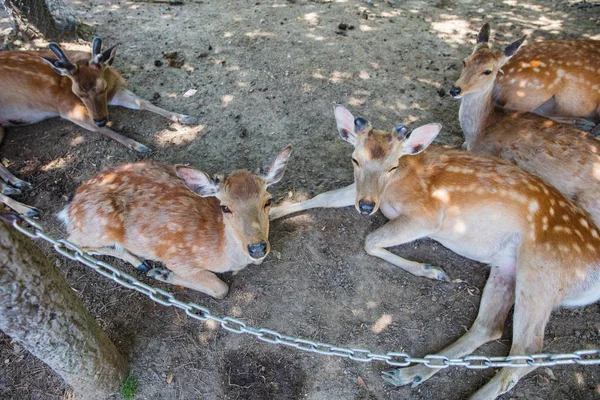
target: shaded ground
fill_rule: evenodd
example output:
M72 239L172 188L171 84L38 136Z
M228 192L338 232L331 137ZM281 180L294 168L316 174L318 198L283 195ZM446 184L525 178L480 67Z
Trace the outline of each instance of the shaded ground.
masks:
M175 125L154 114L111 108L111 118L121 131L156 150L149 156L139 156L118 144L59 120L9 130L1 150L12 171L36 186L21 199L45 211L41 223L56 235L64 234L53 214L62 208L69 193L95 172L111 164L147 158L174 163L188 163L210 172L259 167L269 155L292 143L295 151L283 181L272 189L277 200L296 201L352 182L351 147L337 138L332 110L334 102L345 104L356 114L370 119L376 127L390 129L395 125L441 122L445 128L438 142L458 147L463 142L457 118L458 102L438 94L457 78L462 58L470 52L474 35L485 20L491 22L494 37L504 45L527 32L531 39L592 37L598 39L600 8L589 2L495 1L482 4L473 1L409 2L374 1L374 8L360 1L217 1L187 2L181 7L135 2L93 0L75 4L83 19L96 27L106 44L120 43L115 64L133 91L165 108L200 116L202 125L189 128ZM459 283L447 284L414 277L364 253L362 242L366 234L385 222L384 217L364 218L352 210L318 210L273 223L271 237L273 252L262 266L251 266L234 277L225 275L232 288L226 300L217 301L198 293L158 284L183 299L205 305L217 314L238 317L250 325L325 342L382 352L405 351L418 356L438 351L461 336L476 317L480 292L488 273L484 266L457 256L431 240L420 241L395 249L405 257L440 265ZM365 364L277 347L190 320L180 311L163 307L100 276L81 265L62 259L41 245L122 352L129 358L133 375L139 379L138 399L462 399L486 382L495 372L449 368L416 389L391 387L380 380L381 363ZM0 398L68 399L69 391L50 371L7 338L0 335ZM503 399L591 399L600 396L600 373L597 367L570 366L540 369L527 376ZM555 312L546 331L544 352L566 352L600 345L600 304ZM481 348L476 354L506 355L511 341L509 328L503 338ZM186 61L182 68L168 68L162 54L175 51ZM353 25L355 29L340 31L339 23ZM191 97L182 96L189 88L198 90ZM133 271L143 282L157 284Z

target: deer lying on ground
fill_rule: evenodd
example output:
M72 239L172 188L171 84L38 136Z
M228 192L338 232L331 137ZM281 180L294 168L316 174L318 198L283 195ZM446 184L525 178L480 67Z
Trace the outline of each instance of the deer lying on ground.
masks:
M141 152L149 152L149 148L106 127L108 120L108 105L117 105L133 109L147 110L163 116L173 121L185 124L195 124L198 118L164 110L137 96L127 89L124 80L112 65L116 52L116 45L103 51L101 39L97 38L93 40L92 53L80 52L64 52L55 42L49 45L50 51L12 51L0 52L0 135L0 143L4 137L4 127L28 124L32 124L51 117L62 117L88 130L100 133L134 150ZM37 210L10 199L6 195L17 194L23 189L30 188L30 184L17 178L0 164L0 177L5 183L0 183L1 201L18 212L27 215L37 214Z
M526 45L502 67L502 71L496 79L493 92L493 99L507 110L532 112L564 122L577 122L577 118L585 118L595 124L600 123L600 40L553 40L533 43ZM479 36L487 42L489 35L489 25L485 24ZM594 128L594 134L600 134L600 124Z
M452 359L469 354L485 343L500 338L508 312L514 304L512 355L536 354L542 350L545 326L553 309L559 306L581 306L595 302L600 298L600 234L590 217L576 205L540 179L505 161L468 152L429 146L441 129L440 125L431 124L416 128L407 139L407 127L399 126L391 133L374 130L366 120L354 117L343 106L335 106L335 116L340 137L355 147L352 157L355 183L345 188L324 193L304 202L274 208L271 212L272 220L292 213L317 207L341 207L354 205L361 214L371 215L380 209L389 220L387 224L368 235L365 242L366 253L381 258L415 275L444 280L449 279L441 269L402 258L385 249L422 238L429 237L464 257L490 264L491 271L483 292L478 316L472 327L461 339L438 353ZM472 397L476 399L492 399L511 389L521 377L536 368L527 366L519 368L504 368ZM419 385L439 371L423 365L384 372L385 379L395 385Z
M228 286L214 274L240 270L250 263L260 265L271 249L268 239L271 197L266 188L282 179L291 150L289 145L267 166L265 172L261 175L242 170L235 171L228 176L209 176L202 172L185 166L172 166L147 162L118 166L97 174L77 189L71 201L58 216L65 224L71 241L92 253L117 257L131 264L140 270L161 281L190 288L217 298L224 298L228 292ZM149 271L142 258L163 262L168 269L156 268Z
M486 23L479 33L477 43L472 54L464 59L464 67L459 78L449 91L452 96L461 99L459 118L466 140L467 149L476 152L501 157L540 177L560 191L567 197L575 201L590 214L596 225L600 227L600 142L592 136L569 125L559 123L532 113L523 112L507 113L494 105L492 98L492 89L500 69L504 69L503 65L518 51L524 38L516 41L508 46L502 51L492 51L488 45L489 27Z

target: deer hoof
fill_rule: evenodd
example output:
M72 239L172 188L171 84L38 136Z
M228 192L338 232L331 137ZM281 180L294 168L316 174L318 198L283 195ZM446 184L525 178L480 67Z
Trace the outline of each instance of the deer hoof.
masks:
M450 279L446 273L442 270L432 265L428 264L423 267L423 269L427 272L426 276L430 278L446 282L450 282Z
M199 118L193 116L185 115L184 115L179 118L179 122L184 125L194 125L198 123L199 122Z
M1 193L4 195L10 196L19 195L21 194L21 190L8 186L7 186L2 189Z
M383 379L387 382L395 386L404 386L409 385L413 388L417 387L421 383L423 382L423 379L418 375L411 377L409 377L404 374L402 369L393 369L395 370L382 371Z
M33 188L33 185L30 183L19 179L11 183L13 186L21 190L29 190Z
M165 268L153 268L147 272L147 276L148 276L163 282L168 282L172 272Z
M134 150L141 153L148 153L152 152L151 148L142 144L137 143L139 144L135 145Z
M152 268L150 266L146 261L142 261L142 263L135 267L138 270L144 273L148 273Z

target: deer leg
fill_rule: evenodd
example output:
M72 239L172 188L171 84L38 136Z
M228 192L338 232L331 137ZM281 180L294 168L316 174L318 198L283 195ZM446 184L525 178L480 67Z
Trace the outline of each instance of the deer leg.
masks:
M477 318L469 331L455 342L438 353L449 358L456 358L470 354L482 345L490 341L496 340L501 337L506 317L514 302L515 277L514 272L514 267L492 267L482 295L480 306ZM387 382L397 386L410 385L415 388L440 370L436 368L429 368L424 365L413 366L413 367L397 369L383 372L384 378Z
M543 340L545 327L555 304L552 300L554 291L550 285L540 280L539 273L529 271L523 274L517 273L516 296L513 320L513 341L509 355L528 355L541 353L543 347ZM477 391L470 399L474 400L493 399L508 391L516 385L519 379L532 371L537 367L523 367L503 368L484 386ZM534 291L532 285L536 285Z
M156 106L150 102L136 95L132 92L124 88L119 88L110 100L108 105L122 106L130 109L141 110L146 110L162 116L172 121L187 125L193 125L198 123L198 118L191 116L172 112Z
M170 270L163 268L155 268L150 270L147 275L165 283L182 286L207 294L215 298L220 299L224 298L227 294L229 290L228 286L212 272L205 270L200 270L191 275L187 275L183 278Z
M0 194L0 202L1 202L18 213L30 217L39 216L39 210L33 207L28 206L13 199L3 194Z
M334 190L320 194L311 199L297 203L274 207L270 213L270 220L274 220L280 218L289 214L314 208L337 208L350 206L354 204L356 200L356 187L354 183L341 189Z
M93 132L97 132L120 143L133 150L143 153L150 152L150 148L136 141L118 133L115 131L107 127L97 127L90 116L86 107L81 104L72 109L70 109L65 112L61 111L60 116L80 126L85 129Z
M414 275L419 276L446 281L449 281L449 277L442 270L431 265L421 263L413 261L407 260L385 249L385 248L399 245L432 235L438 230L439 225L431 220L418 219L405 216L400 216L368 235L365 241L365 251L369 254L381 258L402 269Z
M142 272L147 273L150 269L147 264L125 249L119 246L114 248L112 247L84 247L81 249L92 254L111 256L122 260L134 266L134 267Z

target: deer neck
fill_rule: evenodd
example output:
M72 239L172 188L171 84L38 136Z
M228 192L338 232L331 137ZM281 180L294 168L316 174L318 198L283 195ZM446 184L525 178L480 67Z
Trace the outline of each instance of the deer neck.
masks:
M459 119L460 125L463 131L468 149L480 138L484 130L490 123L495 113L495 108L492 96L492 84L489 89L465 95L461 100L459 111Z

